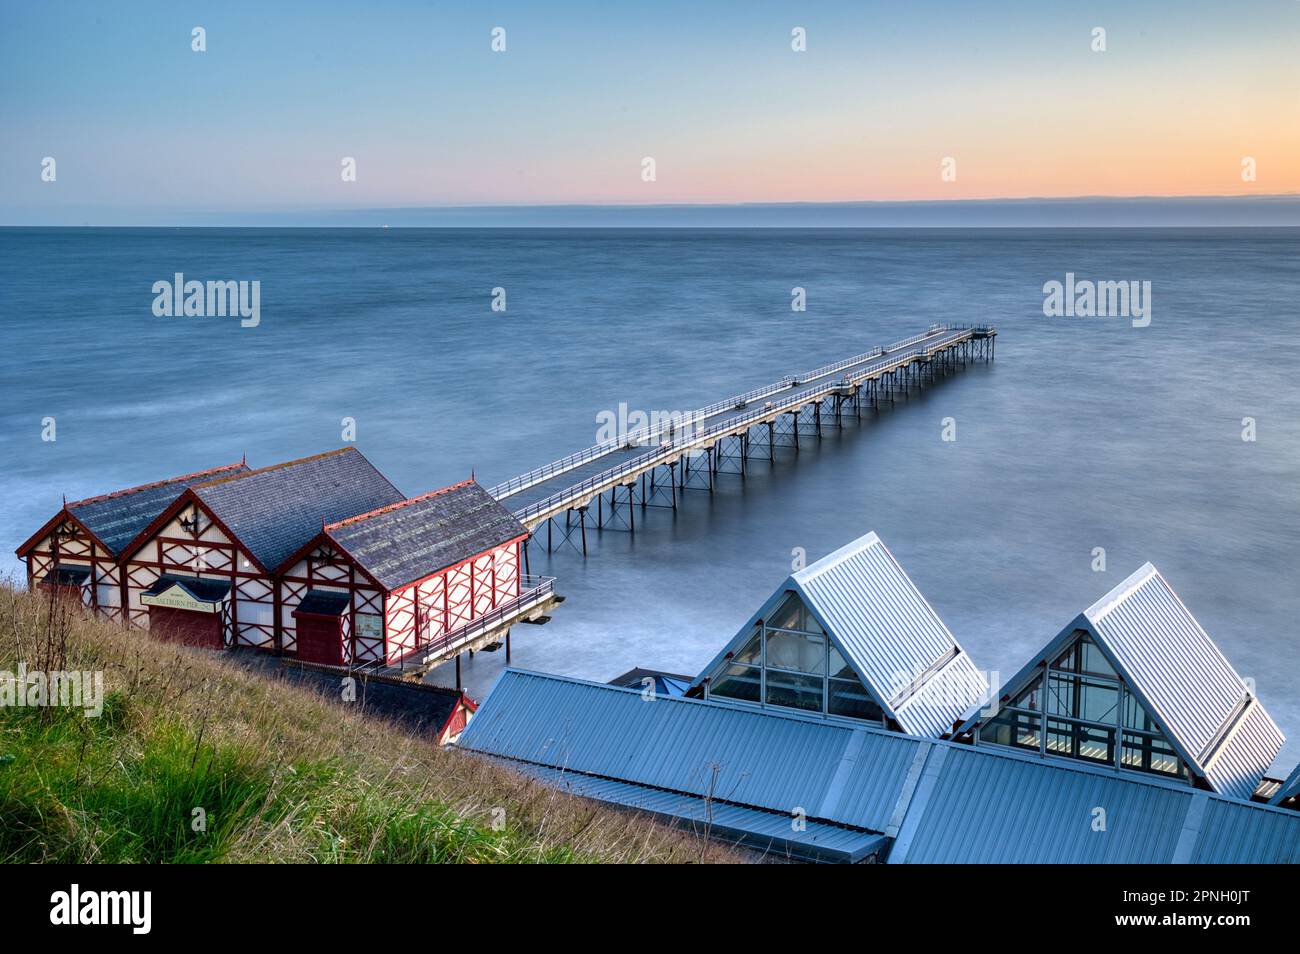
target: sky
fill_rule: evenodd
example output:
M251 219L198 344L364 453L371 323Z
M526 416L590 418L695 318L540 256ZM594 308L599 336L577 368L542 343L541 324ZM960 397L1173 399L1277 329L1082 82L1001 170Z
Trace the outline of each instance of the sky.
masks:
M381 209L512 206L887 202L1089 196L1268 196L1300 192L1300 1L1119 3L957 2L470 3L191 3L171 2L3 4L0 8L0 224L212 224ZM342 181L343 158L356 160L356 181ZM56 181L41 180L45 157L55 159ZM205 30L206 51L192 50L193 28ZM805 30L806 50L792 50L794 29ZM505 51L491 49L496 27L504 29ZM1105 51L1094 50L1096 28L1105 29ZM654 180L643 176L645 158L654 158ZM1246 159L1253 160L1254 179L1242 178Z

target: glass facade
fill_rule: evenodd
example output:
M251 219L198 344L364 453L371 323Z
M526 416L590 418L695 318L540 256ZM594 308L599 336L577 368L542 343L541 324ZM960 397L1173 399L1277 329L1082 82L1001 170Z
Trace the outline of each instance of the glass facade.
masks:
M1186 767L1139 701L1110 666L1098 646L1079 630L1072 645L978 730L978 740L1085 761L1182 778L1187 777Z
M768 619L759 621L731 657L722 664L707 683L707 696L881 723L884 715L841 654L831 645L819 623L796 593L790 592Z

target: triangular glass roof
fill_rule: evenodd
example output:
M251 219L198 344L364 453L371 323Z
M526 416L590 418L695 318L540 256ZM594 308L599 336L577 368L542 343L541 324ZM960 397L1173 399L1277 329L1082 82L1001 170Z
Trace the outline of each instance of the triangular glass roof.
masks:
M938 736L947 733L987 688L985 680L877 536L873 532L789 577L694 681L696 686L707 685L708 694L767 705L778 696L798 708L830 714L837 708L872 714L869 718L886 718L908 734ZM772 671L783 673L775 681L767 679ZM770 681L780 692L766 691Z
M1041 750L1087 759L1085 752L1097 753L1097 743L1091 736L1105 736L1106 761L1117 766L1162 772L1171 766L1172 752L1206 788L1248 799L1285 740L1256 697L1154 567L1148 563L1074 620L1003 688L997 713L971 714L960 730L1004 742L1028 726ZM1081 740L1053 732L1053 717L1074 733L1090 736ZM1038 709L1047 717L1047 739L1042 739L1032 711ZM1042 695L1034 706L1034 693Z

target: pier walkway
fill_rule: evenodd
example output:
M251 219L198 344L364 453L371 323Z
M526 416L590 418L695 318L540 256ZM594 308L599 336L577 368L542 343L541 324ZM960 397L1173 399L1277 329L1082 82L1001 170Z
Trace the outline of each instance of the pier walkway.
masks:
M507 505L540 543L544 524L546 549L554 549L556 533L586 554L586 529L590 521L598 528L635 529L635 509L658 505L676 508L679 492L689 488L713 490L719 473L745 474L748 460L757 456L774 460L776 446L799 447L800 440L820 438L824 426L840 426L846 410L859 418L864 406L872 409L931 383L972 360L993 360L996 334L994 327L933 325L923 333L805 373L788 375L779 381L591 447L490 488L489 493Z

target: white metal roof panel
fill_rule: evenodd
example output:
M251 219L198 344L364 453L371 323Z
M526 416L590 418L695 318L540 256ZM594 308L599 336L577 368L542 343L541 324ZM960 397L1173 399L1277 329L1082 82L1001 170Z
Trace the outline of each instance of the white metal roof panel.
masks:
M1280 730L1258 701L1253 699L1213 755L1206 768L1206 774L1217 792L1248 800L1259 784L1262 774L1269 767L1285 740Z
M1228 787L1224 793L1239 793L1243 785L1252 790L1276 755L1285 739L1255 699L1238 726L1230 724L1250 692L1246 684L1153 565L1147 563L1082 614L1135 691L1176 744L1213 783L1218 776ZM1212 757L1224 767L1210 772L1205 764ZM1230 742L1222 742L1223 734L1231 732Z

